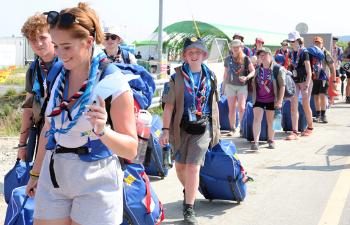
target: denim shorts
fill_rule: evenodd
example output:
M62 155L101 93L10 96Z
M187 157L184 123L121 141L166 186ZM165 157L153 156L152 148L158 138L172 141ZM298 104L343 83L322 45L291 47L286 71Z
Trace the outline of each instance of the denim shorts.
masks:
M54 170L59 188L54 188L50 177L49 168L50 158L53 152L47 151L42 166L38 182L38 186L35 197L35 203L34 218L44 220L53 220L57 219L70 218L77 223L87 225L116 225L122 223L123 207L123 197L122 193L123 181L123 173L117 156L113 156L93 162L85 162L80 160L78 155L72 153L60 154L54 154Z

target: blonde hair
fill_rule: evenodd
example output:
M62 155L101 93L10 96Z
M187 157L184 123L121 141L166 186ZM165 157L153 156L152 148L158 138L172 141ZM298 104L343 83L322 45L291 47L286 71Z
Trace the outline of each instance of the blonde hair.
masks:
M101 44L104 38L104 34L100 25L98 17L96 13L93 9L89 7L87 3L80 2L77 7L68 8L61 11L60 14L61 15L65 13L69 13L74 15L76 19L80 23L75 23L68 27L63 27L59 26L59 20L57 23L50 27L50 29L55 29L56 27L59 29L70 30L74 32L71 32L73 38L79 38L81 39L86 38L91 35L94 36L96 44Z
M241 64L241 66L244 62L244 55L242 47L240 47L239 50L239 52L237 56L236 57L232 55L233 57L234 62L238 64Z
M48 32L49 30L49 26L46 19L46 15L45 17L42 13L37 13L34 15L29 17L23 25L21 29L22 34L28 39L31 40L31 39L35 39L39 33L44 32Z

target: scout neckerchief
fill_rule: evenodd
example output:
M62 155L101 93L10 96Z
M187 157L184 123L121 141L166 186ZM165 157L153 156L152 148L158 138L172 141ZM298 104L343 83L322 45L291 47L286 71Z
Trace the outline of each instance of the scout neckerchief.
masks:
M268 72L269 73L265 74L266 69L264 69L262 65L259 68L259 73L257 79L257 81L259 88L265 88L265 89L269 94L271 90L270 89L268 86L271 81L272 83L272 72L269 66L268 70L267 68ZM266 78L265 76L266 74Z
M231 73L232 77L231 75L231 81L233 80L233 76L237 75L238 76L239 76L244 68L243 65L245 63L241 64L235 63L233 59L233 55L234 54L230 53L229 60L229 66Z
M297 68L301 55L302 51L303 53L304 48L302 47L300 47L297 52L296 58L293 50L293 53L292 51L291 58L291 62L295 69L296 68Z
M208 68L203 63L201 66L202 69L198 84L196 86L194 83L194 79L188 63L184 63L181 69L182 69L182 73L184 77L184 81L186 90L189 93L193 100L192 105L192 107L196 110L195 114L199 116L201 116L203 110L207 103L209 99L210 89L210 73Z
M121 63L121 58L122 58L121 54L121 50L119 46L118 47L118 51L116 55L108 55L105 49L104 50L105 54L106 54L108 59L112 62Z
M72 106L71 111L79 106L79 109L76 115L70 121L66 128L57 128L56 130L55 124L55 120L53 117L51 120L51 129L47 132L47 136L57 133L65 134L76 124L78 120L85 110L90 97L91 91L96 79L98 71L99 63L106 59L106 54L99 48L95 47L93 52L92 63L91 61L89 76L86 84L83 93L79 94L79 96ZM64 119L63 108L65 111L66 107L63 103L63 93L64 89L65 81L68 77L68 72L63 68L58 78L58 83L56 88L54 91L53 102L53 106L52 111L56 110L57 112L60 111L57 115L62 114L61 119L62 117L62 124L64 123ZM58 110L62 104L63 109ZM83 88L84 84L83 85L80 90Z
M36 64L34 68L34 73L33 75L34 79L33 88L32 90L35 94L35 100L39 102L42 105L46 96L47 83L46 80L48 73L51 68L47 68L44 61L40 58L38 58ZM52 62L51 67L57 62L58 58L56 57L55 57Z

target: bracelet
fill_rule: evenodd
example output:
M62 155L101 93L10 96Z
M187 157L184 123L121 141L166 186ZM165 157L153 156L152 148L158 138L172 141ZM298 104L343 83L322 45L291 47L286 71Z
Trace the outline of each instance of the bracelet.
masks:
M37 173L36 173L32 170L31 169L29 173L31 177L39 178L39 175L41 174Z
M96 136L101 137L104 135L105 135L106 127L104 127L102 131L100 133L96 133L94 130L93 128L92 131Z
M25 144L18 144L17 147L18 148L26 147L27 146L26 142Z
M170 128L164 128L163 126L162 130L170 130Z

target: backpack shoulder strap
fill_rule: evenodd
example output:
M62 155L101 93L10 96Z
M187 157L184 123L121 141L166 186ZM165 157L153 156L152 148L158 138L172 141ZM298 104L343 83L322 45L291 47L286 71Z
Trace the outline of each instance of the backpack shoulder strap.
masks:
M130 64L130 60L129 53L127 50L121 49L120 48L122 56L124 63L129 64Z
M273 72L273 76L275 80L277 80L278 74L281 67L279 64L275 64L273 67L273 71L271 72Z
M245 56L244 59L244 65L245 75L247 76L249 73L249 60L248 56Z

